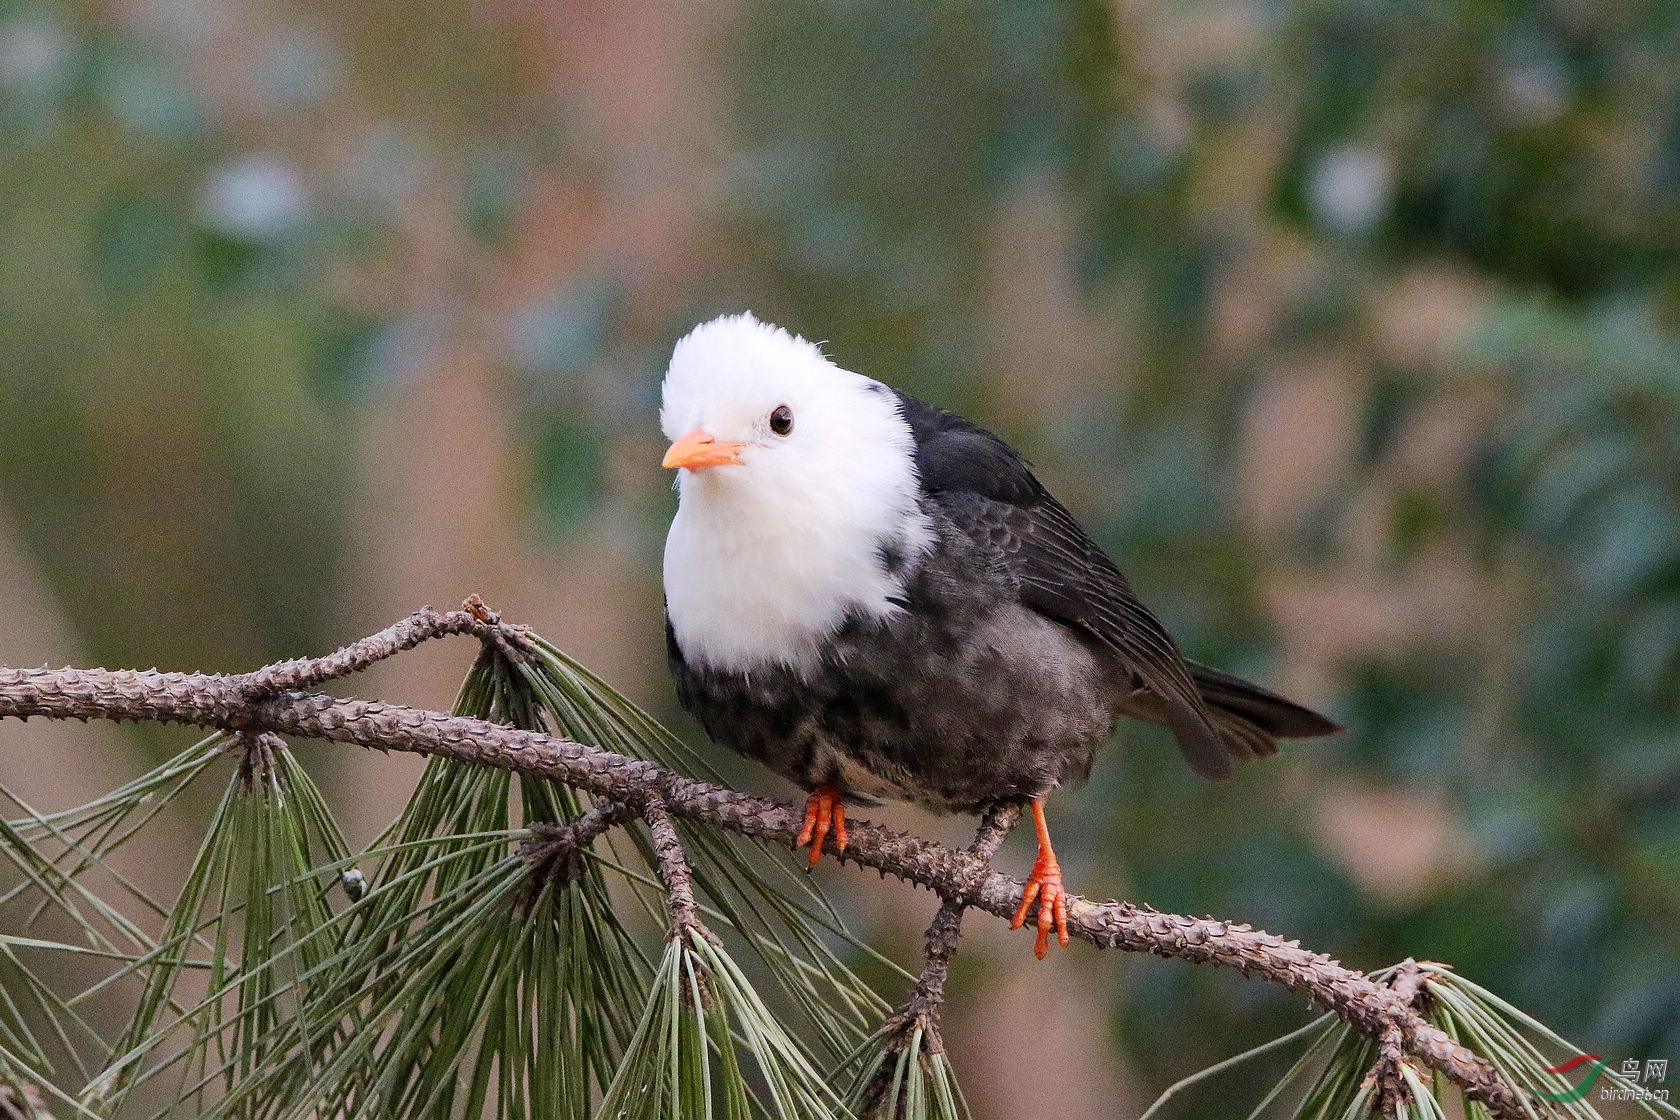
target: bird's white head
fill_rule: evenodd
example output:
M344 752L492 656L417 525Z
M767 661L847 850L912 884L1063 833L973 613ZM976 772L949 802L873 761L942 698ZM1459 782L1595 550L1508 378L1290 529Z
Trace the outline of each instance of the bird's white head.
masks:
M714 668L746 671L769 664L809 669L821 659L825 639L850 618L868 622L896 613L893 600L933 539L920 505L912 435L895 394L879 383L836 366L815 345L746 313L704 322L677 343L662 387L661 425L671 444L662 465L678 470L679 509L668 536L663 563L667 612L685 657Z

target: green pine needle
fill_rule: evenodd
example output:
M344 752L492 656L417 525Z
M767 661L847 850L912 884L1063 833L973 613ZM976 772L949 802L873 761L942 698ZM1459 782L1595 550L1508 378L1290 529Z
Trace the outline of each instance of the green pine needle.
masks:
M741 934L744 945L785 994L788 1008L803 1020L831 1062L853 1051L891 1007L842 960L832 947L836 942L908 975L849 934L835 910L812 884L810 876L795 869L785 849L677 822L698 890L723 918L723 930ZM672 733L581 665L539 637L531 642L537 656L518 667L558 733L630 756L647 759L692 776L718 781L718 776ZM641 832L632 833L641 863L653 869L653 855Z
M314 1089L269 1116L303 1116L314 1112L389 1117L477 1116L583 1118L614 1073L642 1007L652 969L615 912L601 870L586 860L577 876L542 876L513 848L531 834L511 827L512 778L507 772L432 760L404 812L361 862L374 868L368 893L338 920L337 948L313 980L313 998L289 1034L294 1069L272 1071L273 1079L307 1077ZM487 651L463 685L456 712L527 727L542 727L541 712L501 655ZM569 789L537 780L520 782L525 820L558 821L577 815L584 805ZM239 1115L261 1103L254 1090L226 1100L218 1114ZM320 1055L310 1061L307 1040L323 1041Z
M604 1120L741 1120L760 1116L783 1120L845 1120L852 1115L763 1002L734 961L700 931L689 931L669 942L652 986L651 996L622 1063L597 1113ZM748 1082L749 1073L755 1076L757 1091Z
M93 870L152 913L161 917L169 912L108 863L107 857L131 838L221 756L231 738L220 733L205 738L156 769L87 804L55 814L42 815L0 784L0 804L9 803L24 815L0 822L0 855L20 873L19 883L0 896L0 907L34 894L34 907L22 927L31 928L49 909L80 928L88 945L113 952L150 950L154 944L142 929L84 881Z
M1495 1066L1513 1084L1532 1092L1566 1093L1583 1079L1585 1070L1566 1077L1544 1071L1584 1052L1504 999L1441 966L1424 963L1427 989L1436 1007L1431 1019ZM1580 1101L1555 1103L1552 1107L1571 1117L1597 1117L1601 1115L1592 1103L1597 1094L1596 1089ZM1638 1101L1636 1106L1652 1117L1680 1118L1680 1108L1668 1101ZM1600 1074L1600 1087L1638 1089L1638 1085L1606 1066ZM1552 1055L1541 1053L1542 1044L1552 1049Z
M1572 1079L1545 1071L1564 1059L1542 1053L1541 1044L1570 1057L1583 1052L1516 1007L1438 964L1423 963L1426 1018L1491 1064L1509 1084L1529 1093L1566 1094L1585 1074L1578 1071ZM1325 1015L1297 1031L1195 1074L1172 1087L1143 1115L1147 1118L1176 1093L1251 1057L1313 1035L1312 1044L1248 1115L1254 1120L1316 1069L1292 1114L1299 1120L1365 1120L1376 1106L1378 1089L1370 1075L1379 1058L1376 1042ZM1473 1120L1487 1120L1484 1106L1464 1099L1450 1080L1406 1058L1399 1071L1410 1096L1397 1109L1401 1120L1445 1120L1449 1114L1461 1114ZM1549 1103L1549 1113L1584 1120L1600 1118L1590 1093L1580 1100ZM1680 1119L1680 1109L1664 1101L1639 1101L1639 1106L1650 1116ZM1618 1088L1636 1087L1606 1067L1599 1075L1605 1084ZM1399 966L1370 974L1373 981L1389 983ZM1444 1106L1449 1096L1456 1106L1450 1113Z
M1304 1038L1316 1036L1313 1045L1285 1079L1285 1085L1292 1081L1317 1047L1322 1043L1327 1036L1336 1032L1337 1026L1334 1014L1327 1013L1294 1031L1219 1062L1184 1078L1165 1089L1137 1120L1149 1120L1170 1100L1190 1088L1271 1051L1284 1048ZM1252 1114L1257 1115L1276 1098L1277 1089Z
M161 942L166 951L146 958L146 983L132 1019L113 1050L117 1057L82 1093L84 1102L116 1112L139 1085L174 1069L179 1085L175 1106L195 1116L208 1106L210 1090L231 1091L243 1078L257 1076L269 1066L272 1046L308 999L301 977L325 958L329 943L316 935L333 920L319 866L347 859L347 848L318 791L280 741L267 737L238 745L239 763L167 921ZM180 952L190 941L209 940L208 995L177 1012L186 962Z
M149 934L123 911L128 900L161 917L169 912L108 863L108 856L138 832L220 756L229 738L219 734L204 739L156 769L87 804L57 813L40 814L10 790L0 787L0 801L22 814L0 822L0 857L18 872L16 883L0 897L0 906L24 912L19 928L28 930L42 924L67 925L80 933L81 944L15 935L0 937L0 1047L45 1075L55 1071L49 1052L62 1057L85 1079L110 1057L109 1041L84 1019L77 1005L163 955ZM50 961L53 956L67 956L112 968L79 994L65 998L44 977L62 971ZM62 1094L36 1073L24 1078ZM208 961L179 962L182 967L203 967ZM27 963L39 959L44 973Z
M945 1052L930 1049L924 1030L916 1026L907 1035L882 1030L866 1041L847 1064L857 1070L845 1103L861 1117L883 1120L968 1120L970 1113Z

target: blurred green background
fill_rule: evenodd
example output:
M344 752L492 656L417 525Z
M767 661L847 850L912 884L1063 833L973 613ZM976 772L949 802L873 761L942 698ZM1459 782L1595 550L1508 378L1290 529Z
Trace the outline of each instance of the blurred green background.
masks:
M1073 890L1261 924L1366 969L1411 955L1449 962L1598 1054L1680 1059L1680 3L1567 0L828 2L123 0L56 4L0 0L0 661L234 669L330 647L412 610L479 592L680 724L662 664L657 565L671 498L654 413L670 344L698 319L746 307L817 340L841 363L972 415L1024 449L1195 656L1270 682L1334 713L1350 730L1206 786L1153 731L1131 726L1085 791L1057 796L1052 817ZM951 1031L958 1070L981 1119L1128 1115L1175 1078L1303 1022L1300 1000L1230 973L1073 950L1035 966L1025 940L978 922L955 976ZM0 725L0 774L48 807L108 789L187 733ZM399 760L318 751L311 768L364 839L400 805L415 771ZM933 901L824 868L866 933L910 961ZM424 651L351 687L392 699L446 705L470 650ZM1257 1071L1190 1098L1173 1115L1220 1117L1264 1079ZM871 815L959 840L970 826L887 807ZM1041 1092L1021 1094L1022 1069L1048 1074Z

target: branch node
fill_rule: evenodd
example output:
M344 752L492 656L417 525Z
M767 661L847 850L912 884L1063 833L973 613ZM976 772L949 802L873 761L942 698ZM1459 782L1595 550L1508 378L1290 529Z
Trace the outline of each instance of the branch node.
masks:
M520 854L531 865L533 884L538 888L552 876L569 881L582 874L582 852L598 837L613 828L638 816L633 806L604 800L566 823L532 822L528 826L533 836L522 844Z
M1378 1092L1378 1107L1385 1118L1397 1117L1400 1106L1411 1102L1411 1093L1405 1081L1403 1065L1406 1061L1403 1032L1397 1020L1391 1020L1383 1026L1378 1036L1378 1059L1366 1076L1366 1082L1376 1085ZM1424 973L1413 958L1408 958L1397 967L1387 984L1405 1009L1414 1009L1423 994Z
M272 785L277 782L276 769L276 756L285 746L284 741L272 733L245 730L236 734L235 741L241 753L237 773L243 788L248 791L260 783Z
M474 631L486 647L494 647L512 663L525 663L531 659L530 630L525 626L503 622L500 613L487 606L480 596L474 592L463 601L461 611L477 624Z
M500 613L490 608L477 593L471 593L463 600L462 609L470 615L478 622L486 626L498 626L501 621Z

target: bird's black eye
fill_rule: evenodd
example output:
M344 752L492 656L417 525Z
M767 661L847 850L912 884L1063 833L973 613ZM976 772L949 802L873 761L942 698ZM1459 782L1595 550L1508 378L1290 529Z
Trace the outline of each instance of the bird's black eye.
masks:
M785 405L779 405L770 413L769 424L772 431L779 436L789 435L793 427L793 415L791 409Z

